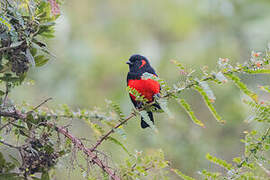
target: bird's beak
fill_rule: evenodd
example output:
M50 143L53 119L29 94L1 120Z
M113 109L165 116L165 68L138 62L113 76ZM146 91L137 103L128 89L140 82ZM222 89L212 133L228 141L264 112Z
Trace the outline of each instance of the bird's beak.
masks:
M132 62L128 61L127 60L126 64L130 65L134 64Z

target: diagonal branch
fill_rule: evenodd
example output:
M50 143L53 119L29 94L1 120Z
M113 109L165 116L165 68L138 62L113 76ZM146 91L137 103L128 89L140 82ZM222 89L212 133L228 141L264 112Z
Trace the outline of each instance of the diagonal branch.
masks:
M75 147L77 147L86 154L90 158L93 163L97 165L105 172L114 180L120 180L120 177L117 176L113 170L112 170L101 160L99 158L92 150L86 147L85 146L79 139L75 137L71 134L65 129L64 128L55 126L53 124L48 124L50 127L54 126L55 129L55 130L61 134L63 134L66 138L70 139Z
M136 116L136 115L135 113L131 113L127 118L119 123L113 128L109 131L97 141L95 145L91 148L91 151L93 151L105 140L113 133L114 133L114 130L118 128L127 122L127 121Z
M92 150L88 148L77 138L68 132L65 128L56 126L51 123L49 123L45 124L51 127L54 127L56 131L63 135L67 138L71 140L74 146L79 148L82 151L90 158L93 163L97 165L105 172L114 180L120 180L120 177L117 176L114 171L101 160ZM15 110L11 112L7 112L0 110L0 116L14 118L14 121L18 119L26 120L27 116L27 113L23 113L17 110ZM17 147L6 143L2 141L0 141L0 143L1 143L8 146L12 148L17 148ZM11 123L10 122L1 127L2 130L6 126ZM46 102L44 100L44 103L41 103L40 106ZM124 122L121 125L120 123L118 127L122 125ZM134 115L129 118L129 119L133 117ZM112 133L111 131L108 135ZM125 122L128 120L127 118ZM100 144L103 140L99 143ZM38 105L37 108L39 107Z

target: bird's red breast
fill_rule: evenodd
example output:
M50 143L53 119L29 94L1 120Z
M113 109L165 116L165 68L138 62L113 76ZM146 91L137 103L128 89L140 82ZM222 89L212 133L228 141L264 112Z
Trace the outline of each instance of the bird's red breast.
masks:
M141 79L132 79L128 81L128 86L133 89L137 90L142 95L151 102L153 101L153 96L158 93L160 92L160 85L157 81L150 79L143 80ZM137 98L131 94L130 95L133 100L134 100Z

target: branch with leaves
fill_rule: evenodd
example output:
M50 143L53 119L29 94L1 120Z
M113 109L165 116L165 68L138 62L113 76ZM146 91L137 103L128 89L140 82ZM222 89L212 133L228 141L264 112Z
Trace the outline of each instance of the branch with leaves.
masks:
M34 68L45 64L52 56L42 38L52 38L54 34L54 27L55 21L59 15L59 0L42 0L21 1L17 2L6 0L1 2L0 23L0 33L6 38L1 38L0 56L1 60L0 73L0 81L5 87L0 93L1 99L0 114L1 120L0 133L0 141L1 145L18 150L21 157L21 161L11 156L12 162L7 162L0 152L0 173L0 178L17 177L26 179L31 176L37 179L50 179L49 171L55 167L61 157L67 154L74 154L78 148L86 157L87 164L96 164L103 175L115 179L140 179L144 177L153 177L157 179L161 177L157 172L175 173L183 179L194 179L171 167L170 163L164 159L164 153L160 150L152 155L143 156L141 151L130 153L123 142L126 133L123 126L139 113L153 130L157 129L150 120L146 112L148 110L167 113L169 117L173 117L167 105L168 100L176 100L185 110L193 122L199 126L207 128L204 124L196 115L181 93L191 89L198 92L202 97L207 107L219 123L226 123L215 109L214 104L216 98L209 82L221 85L229 81L233 82L249 98L245 103L256 112L249 121L265 124L269 128L270 107L268 102L260 101L257 94L250 90L241 80L238 76L239 73L246 74L269 74L270 48L264 53L252 52L250 60L242 64L232 65L227 58L219 58L218 63L218 70L212 72L202 69L201 76L193 76L194 71L184 67L180 62L173 60L181 75L185 79L170 86L164 80L147 73L143 74L144 79L153 79L159 82L161 86L161 93L155 96L155 101L150 103L134 89L127 88L127 91L135 96L137 101L141 101L143 107L132 112L126 117L118 104L108 101L108 112L91 111L83 109L76 111L71 110L66 104L61 108L45 109L41 107L52 98L47 99L35 107L25 104L21 106L13 104L8 97L9 93L15 86L19 86L24 80L30 67ZM268 177L269 175L264 154L269 151L269 129L264 133L255 131L247 132L244 141L246 150L244 155L233 160L236 164L235 166L207 153L206 159L224 168L228 173L224 175L220 173L214 173L204 170L200 172L202 176L213 179L222 178L256 178L255 167L260 167ZM84 120L92 130L92 134L97 137L94 143L88 146L83 140L73 135L67 126L58 126L59 121L66 119L72 119ZM125 163L114 168L103 158L106 154L100 147L105 141L110 141L119 146L129 155ZM163 110L158 111L151 106L157 102ZM7 140L6 136L14 137L16 144ZM263 90L270 93L270 87L259 86ZM121 138L115 138L115 134L119 134ZM86 170L78 164L82 171Z

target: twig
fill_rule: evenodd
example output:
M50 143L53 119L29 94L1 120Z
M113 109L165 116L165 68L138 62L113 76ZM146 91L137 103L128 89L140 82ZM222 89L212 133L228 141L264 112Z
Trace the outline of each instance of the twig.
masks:
M64 136L72 141L74 146L79 148L81 150L88 156L89 156L92 162L97 165L105 172L114 180L120 180L120 177L117 176L114 171L109 168L102 160L100 160L98 156L90 149L86 147L85 146L79 139L75 137L71 134L65 129L61 127L58 127L52 124L53 123L48 123L45 125L52 127L54 127L57 132L64 135ZM14 119L13 121L20 119L25 120L27 117L27 113L23 113L16 110L15 110L12 112L5 112L0 110L0 116L15 118ZM1 143L8 146L12 148L15 148L20 150L20 148L4 142L0 140L0 144ZM8 123L1 127L1 129L5 127L9 124L12 123L12 121ZM37 108L44 104L46 100L45 101L36 107ZM126 122L128 120L127 118Z
M0 143L1 143L11 148L20 149L20 147L19 146L15 146L7 143L1 140L0 139Z
M41 103L35 107L34 107L32 111L29 112L32 112L36 110L44 104L48 102L48 101L54 99L50 97L51 98L48 98Z
M0 126L0 131L6 127L7 126L11 124L17 120L18 119L14 119L5 124L1 127Z
M92 162L97 165L105 172L114 180L120 180L120 177L117 176L114 171L113 171L99 159L99 157L90 149L86 147L85 146L79 139L75 137L71 134L65 129L61 128L63 127L59 127L52 125L54 124L47 124L50 126L54 126L55 129L55 130L61 134L65 135L64 136L72 141L74 146L78 148L82 151L88 156L89 156Z
M256 162L267 175L269 178L270 176L270 171L264 167L261 163Z
M12 112L8 112L2 111L0 109L0 116L9 117L17 119L26 119L27 115L27 114L22 113L16 110Z
M6 83L6 87L5 96L3 102L3 106L5 106L8 96L9 90L9 85L7 81Z
M119 128L119 127L127 122L127 121L136 116L136 115L135 113L131 113L127 118L119 123L113 128L109 131L97 141L95 145L91 148L91 151L93 151L105 140L113 133L115 129Z

